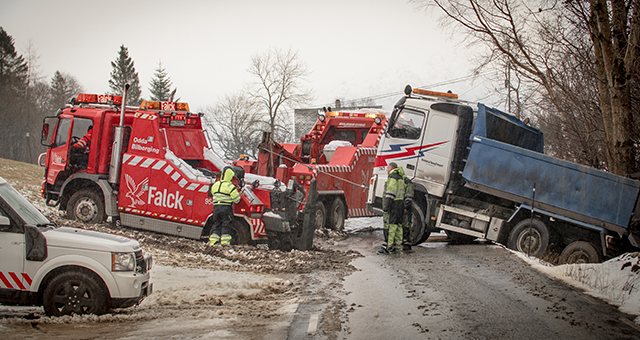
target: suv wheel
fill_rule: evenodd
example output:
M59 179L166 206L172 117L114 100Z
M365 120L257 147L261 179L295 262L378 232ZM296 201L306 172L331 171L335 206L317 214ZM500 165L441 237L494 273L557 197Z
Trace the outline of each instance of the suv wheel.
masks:
M68 271L59 274L51 280L45 289L43 295L43 305L45 312L48 316L79 315L90 314L103 315L108 310L107 295L106 287L95 276L84 272L76 271Z

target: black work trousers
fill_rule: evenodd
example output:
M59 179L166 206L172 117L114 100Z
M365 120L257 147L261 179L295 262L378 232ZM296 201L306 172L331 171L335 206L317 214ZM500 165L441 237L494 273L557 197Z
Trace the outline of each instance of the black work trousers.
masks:
M234 213L233 210L232 205L214 205L213 214L213 226L211 234L215 234L219 236L227 234L228 235L232 235L232 225Z

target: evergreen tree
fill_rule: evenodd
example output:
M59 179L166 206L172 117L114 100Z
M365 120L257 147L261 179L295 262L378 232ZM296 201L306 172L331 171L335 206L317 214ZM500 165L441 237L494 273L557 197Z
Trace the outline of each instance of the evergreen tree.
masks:
M171 94L171 87L173 83L163 67L161 62L159 62L158 67L155 71L154 76L150 82L150 86L149 90L151 94L150 99L154 101L168 101Z
M68 74L63 74L58 71L56 71L52 79L50 84L51 102L51 107L55 109L63 107L70 99L82 91L84 91L82 87L76 79L72 76Z
M8 101L17 99L16 95L22 95L26 88L28 71L28 65L24 58L16 52L14 45L14 39L6 33L2 27L0 27L0 101L4 103Z
M141 103L141 92L138 74L135 69L133 60L129 55L128 48L121 44L117 59L111 62L111 64L113 69L111 73L111 78L109 81L110 94L115 95L122 95L123 88L125 83L129 83L130 87L128 91L126 104L136 106Z
M23 56L18 54L14 45L14 39L0 26L0 104L0 137L0 158L5 158L23 161L28 160L28 153L25 147L25 137L28 130L29 119L24 119L29 112L27 96L28 82L28 65Z

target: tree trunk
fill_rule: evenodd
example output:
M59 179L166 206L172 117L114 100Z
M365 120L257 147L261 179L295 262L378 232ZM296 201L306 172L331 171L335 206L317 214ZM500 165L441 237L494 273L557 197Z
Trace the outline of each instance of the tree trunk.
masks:
M620 7L620 0L613 0L612 5L613 13L610 17L606 0L591 0L591 17L589 21L599 79L598 84L600 92L600 99L606 135L610 170L613 174L625 175L637 172L634 149L631 141L632 133L632 122L630 104L630 74L625 64L625 59L627 48L636 48L633 46L629 47L624 36L626 28L626 15L621 15L620 11L625 12L624 1Z

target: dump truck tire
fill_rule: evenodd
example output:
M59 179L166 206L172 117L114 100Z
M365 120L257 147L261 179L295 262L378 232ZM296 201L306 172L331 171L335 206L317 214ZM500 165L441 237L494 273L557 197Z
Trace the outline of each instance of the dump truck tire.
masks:
M560 256L560 264L573 264L598 263L602 262L602 254L597 249L595 245L591 243L583 241L576 241L571 243L566 247L565 247Z
M447 230L445 230L446 233L449 238L453 244L468 244L472 243L475 239L476 237L460 233Z
M418 205L414 202L412 202L411 219L411 242L414 246L424 242L428 238L429 234L426 230L425 219L424 214Z
M550 238L549 231L543 222L538 219L526 219L519 222L511 231L508 242L508 248L525 253L535 257L539 257L543 255L549 246L549 242Z

